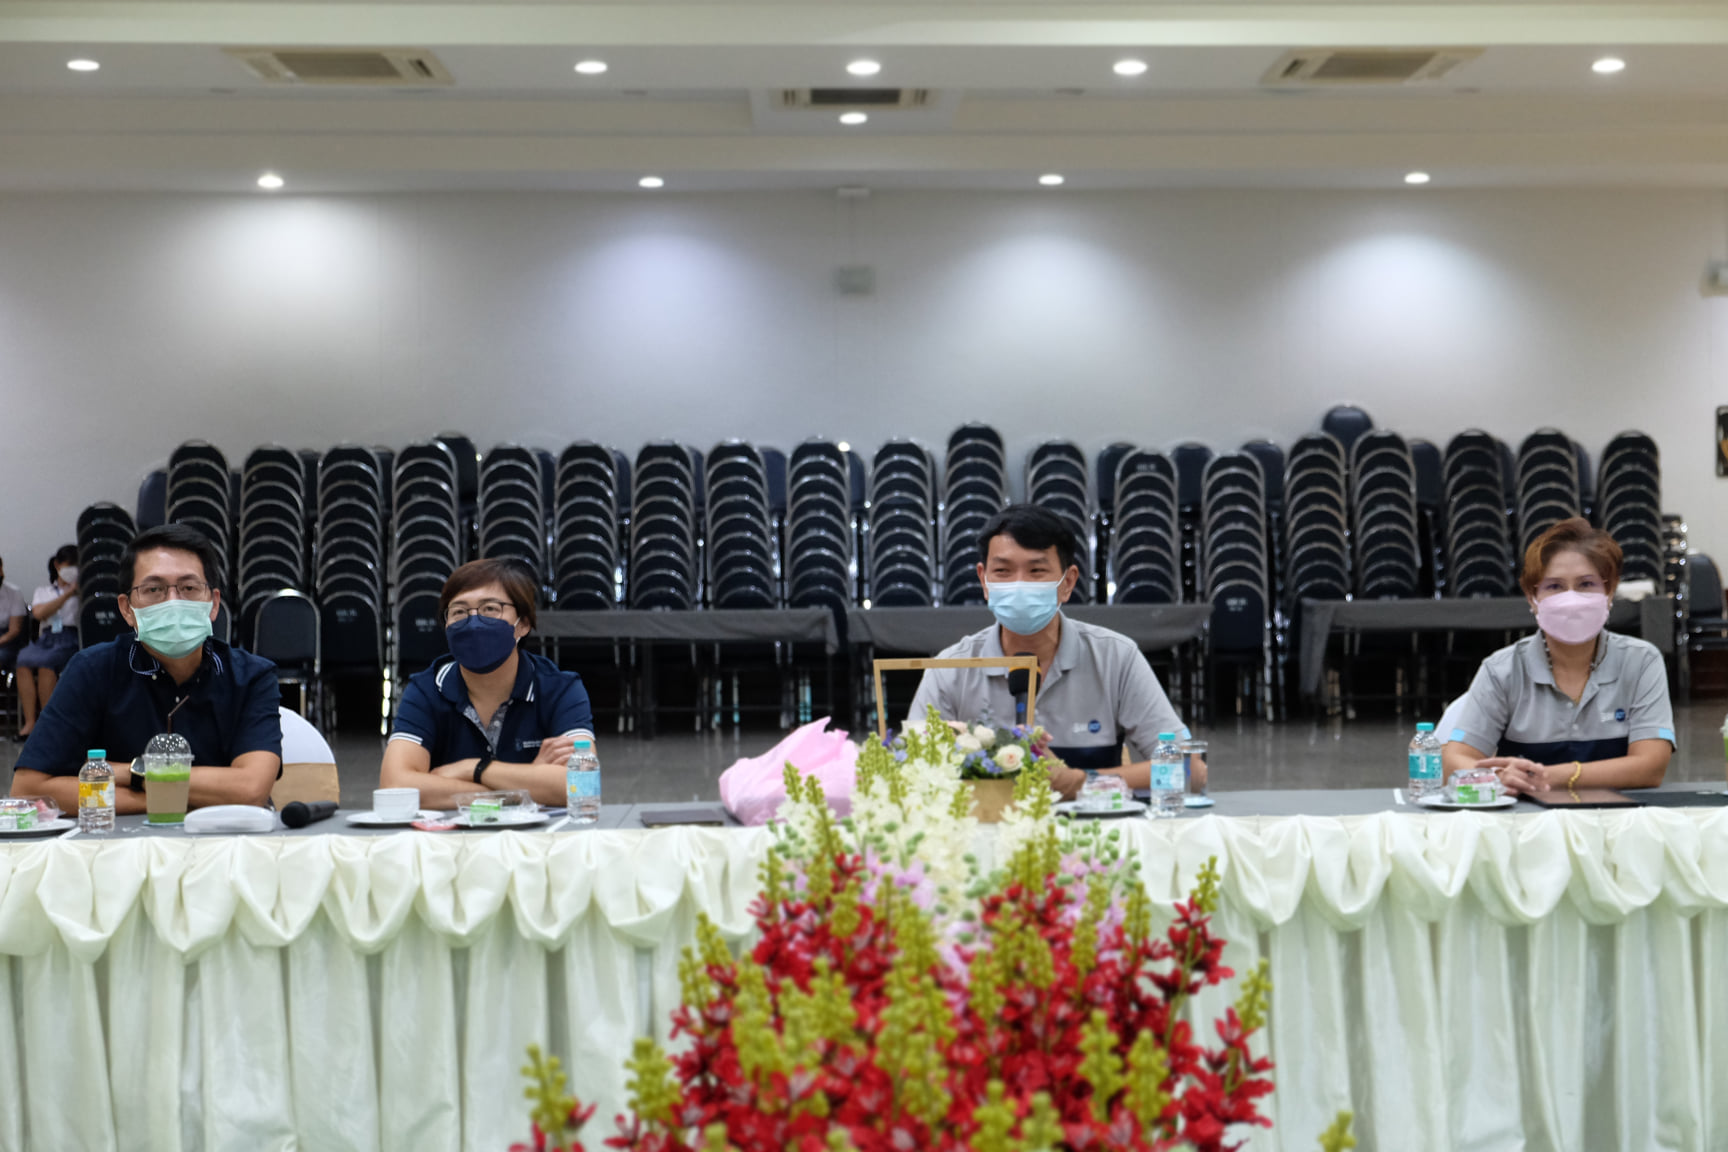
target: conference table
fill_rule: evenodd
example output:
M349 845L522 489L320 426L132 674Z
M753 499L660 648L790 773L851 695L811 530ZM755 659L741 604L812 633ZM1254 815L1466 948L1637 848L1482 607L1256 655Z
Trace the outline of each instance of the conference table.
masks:
M531 1042L562 1054L580 1097L600 1106L586 1139L595 1148L626 1099L622 1060L639 1034L666 1038L680 955L705 913L729 940L746 942L768 828L641 826L657 805L616 805L592 828L509 831L360 830L336 821L259 836L193 836L124 819L111 835L0 842L0 1040L0 1148L501 1150L528 1133L518 1069ZM1184 895L1207 857L1219 859L1225 960L1241 973L1266 957L1275 987L1264 1049L1278 1062L1271 1129L1253 1134L1251 1149L1307 1149L1339 1108L1353 1108L1363 1149L1709 1149L1728 1145L1728 966L1728 814L1719 785L1668 785L1653 798L1682 806L1603 811L1432 812L1405 806L1396 790L1217 792L1215 808L1176 820L1115 822L1161 908ZM1227 987L1199 998L1196 1020L1215 1018L1234 994ZM995 830L980 828L975 849L986 868L995 860Z

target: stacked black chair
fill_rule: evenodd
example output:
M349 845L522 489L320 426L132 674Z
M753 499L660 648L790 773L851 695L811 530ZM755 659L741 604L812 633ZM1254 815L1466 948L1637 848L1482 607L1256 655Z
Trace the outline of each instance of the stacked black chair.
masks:
M255 449L248 457L242 473L235 604L241 621L240 635L250 642L258 606L285 588L304 593L310 589L307 573L308 556L311 550L313 516L308 513L304 465L297 452L268 444Z
M1710 556L1700 552L1694 552L1687 556L1683 567L1686 616L1685 640L1688 656L1702 653L1728 650L1728 607L1725 603L1723 586L1719 570Z
M166 523L167 472L164 468L149 471L140 482L137 499L135 518L139 531Z
M613 450L588 441L570 444L558 457L555 477L553 589L558 610L602 610L616 608L623 577L620 542L620 513L625 505L620 486L620 456Z
M1286 459L1283 449L1274 442L1262 439L1250 441L1242 445L1241 451L1254 458L1261 466L1265 495L1267 530L1273 599L1274 607L1282 601L1284 566L1284 486Z
M1213 458L1213 450L1207 445L1191 441L1180 444L1170 452L1170 457L1176 469L1179 516L1182 549L1181 558L1184 600L1198 600L1204 597L1204 574L1202 568L1202 489L1205 470Z
M1132 443L1117 441L1098 452L1094 460L1096 508L1096 539L1094 549L1094 571L1097 603L1108 602L1109 577L1108 572L1113 526L1117 471L1122 458L1138 449Z
M1321 431L1335 438L1348 457L1359 437L1373 430L1374 424L1370 415L1363 409L1354 405L1343 404L1334 406L1326 412L1321 421Z
M1001 435L993 428L980 424L967 424L956 430L948 440L944 476L942 510L943 604L984 604L985 598L975 570L978 560L977 540L983 527L1008 503L1008 479L1005 452Z
M1284 594L1287 613L1292 619L1299 615L1300 603L1306 599L1339 600L1348 598L1351 588L1345 449L1338 440L1326 432L1304 435L1292 446L1286 467L1284 487L1285 503Z
M1417 511L1415 465L1406 442L1390 431L1372 431L1359 436L1351 450L1350 468L1355 588L1356 596L1367 599L1408 598L1418 596L1422 582L1420 531Z
M459 432L443 432L434 437L434 442L446 447L455 463L456 479L452 486L457 499L463 554L472 554L476 541L474 529L477 521L480 463L480 456L471 438Z
M536 585L546 584L549 571L546 497L541 459L534 450L515 445L497 445L486 455L479 474L478 515L478 556L488 559L516 559L535 572Z
M116 594L104 593L89 593L80 598L78 642L81 649L116 639L131 632L131 628L125 621L118 608Z
M321 695L320 611L314 601L297 590L284 588L265 598L255 609L253 628L249 638L249 650L276 664L279 684L298 686L300 699L298 711L309 719L316 717Z
M705 533L709 596L711 607L769 609L780 606L780 563L776 543L768 469L764 454L748 443L728 441L715 446L707 456L705 471Z
M1423 596L1435 596L1443 589L1445 581L1443 453L1437 444L1423 439L1413 439L1407 442L1415 471L1416 506L1419 530L1422 581L1420 591Z
M1622 579L1652 579L1660 593L1666 587L1665 544L1661 508L1661 477L1659 451L1653 439L1641 432L1627 431L1613 438L1602 453L1599 480L1596 486L1598 523L1621 547L1624 558Z
M1562 433L1552 429L1543 429L1531 434L1521 445L1517 454L1515 491L1518 516L1517 556L1521 557L1530 545L1540 534L1560 521L1581 515L1582 501L1575 444Z
M791 454L788 470L786 536L786 581L788 605L795 608L826 607L842 612L853 603L856 572L850 491L851 453L841 451L835 443L814 438L799 445Z
M934 525L937 507L934 464L926 448L906 440L890 440L874 456L868 487L868 531L867 600L878 607L926 607L934 604L938 576L934 561Z
M1134 450L1120 456L1114 483L1114 511L1107 571L1111 603L1142 604L1169 604L1182 602L1181 546L1176 469L1170 458L1152 451Z
M223 572L229 574L235 523L232 482L226 459L216 447L201 441L187 441L174 450L170 457L167 478L165 512L166 522L185 524L202 532L216 549Z
M386 497L387 469L376 450L356 445L339 445L323 455L317 473L317 526L315 535L314 580L320 612L322 666L327 676L376 676L384 669L383 632L386 580L387 501Z
M1471 429L1456 436L1448 443L1443 463L1443 496L1445 527L1446 595L1459 598L1500 597L1516 594L1516 560L1506 503L1503 444L1486 432Z
M1213 606L1207 640L1208 655L1214 665L1231 662L1261 686L1254 696L1263 715L1270 712L1272 687L1271 558L1268 538L1265 473L1259 460L1246 453L1230 453L1217 456L1205 467L1202 496L1202 562L1206 600ZM1239 680L1237 700L1243 699L1245 685Z
M679 443L663 442L646 445L638 454L635 467L632 517L629 529L629 601L632 607L683 610L700 605L702 561L698 536L701 465L700 455Z
M1070 601L1076 604L1090 603L1093 598L1093 571L1094 513L1089 478L1084 452L1070 441L1051 440L1037 445L1027 458L1025 485L1028 502L1053 512L1065 522L1073 534L1077 545L1076 562L1081 575Z
M103 502L87 506L78 517L76 529L80 598L96 595L116 596L129 590L131 573L122 571L120 565L121 554L137 532L132 516L116 504Z
M460 474L456 455L441 439L409 445L395 456L392 472L392 517L391 582L394 685L399 688L406 676L424 668L447 650L443 622L436 608L445 580L465 560L464 520L459 503Z

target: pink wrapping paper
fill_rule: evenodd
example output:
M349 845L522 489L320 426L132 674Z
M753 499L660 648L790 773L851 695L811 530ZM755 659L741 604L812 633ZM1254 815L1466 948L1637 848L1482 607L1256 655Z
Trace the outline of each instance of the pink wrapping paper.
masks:
M740 759L722 773L719 783L720 799L733 816L745 825L764 825L774 818L785 798L784 767L789 760L801 774L819 779L832 809L839 815L848 815L856 777L856 761L859 749L843 730L824 731L830 722L826 717L797 728L771 750L757 757Z

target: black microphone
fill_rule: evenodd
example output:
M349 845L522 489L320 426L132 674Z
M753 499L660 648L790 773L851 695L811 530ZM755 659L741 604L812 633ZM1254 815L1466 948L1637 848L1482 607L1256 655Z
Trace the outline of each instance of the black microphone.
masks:
M282 809L280 814L283 824L290 828L301 828L313 823L331 818L339 808L336 802L305 802L295 801L288 804Z
M1030 682L1030 673L1028 669L1019 668L1010 670L1007 681L1009 690L1015 699L1016 725L1024 725L1026 721L1027 704ZM1017 656L1031 656L1035 653L1024 652L1013 654Z

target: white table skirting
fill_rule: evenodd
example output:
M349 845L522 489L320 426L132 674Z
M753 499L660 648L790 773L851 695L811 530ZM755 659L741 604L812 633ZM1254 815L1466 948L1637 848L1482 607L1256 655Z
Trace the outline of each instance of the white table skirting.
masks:
M527 1134L518 1070L530 1041L564 1054L577 1092L600 1105L589 1146L624 1102L622 1063L633 1036L664 1027L678 996L677 960L703 910L734 940L746 935L767 832L684 828L645 832L196 840L169 833L0 847L0 967L12 994L0 997L0 1149L489 1150ZM1267 1046L1277 1064L1272 1130L1255 1136L1253 1149L1307 1149L1338 1108L1354 1109L1362 1149L1714 1149L1728 1145L1728 811L1646 810L1595 814L1315 817L1122 823L1155 898L1177 899L1210 854L1221 860L1228 962L1242 972L1267 955L1275 982ZM1232 994L1216 993L1198 1007L1214 1016Z

